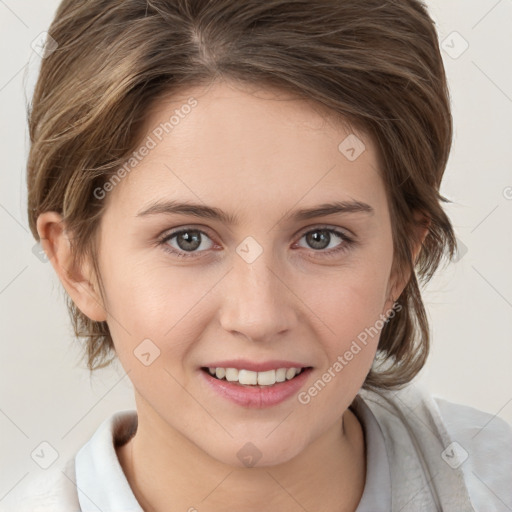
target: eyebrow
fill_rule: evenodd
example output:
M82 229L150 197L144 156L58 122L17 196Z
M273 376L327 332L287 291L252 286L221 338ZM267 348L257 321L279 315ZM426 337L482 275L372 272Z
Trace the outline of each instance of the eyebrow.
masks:
M170 201L154 202L136 214L136 217L143 217L151 215L164 214L179 214L188 215L196 217L217 220L229 225L236 225L240 222L237 217L218 208L195 203L185 202ZM326 203L313 207L293 211L285 215L282 220L302 221L317 217L340 214L365 213L371 215L375 214L374 208L368 204L360 201L335 201L337 202Z

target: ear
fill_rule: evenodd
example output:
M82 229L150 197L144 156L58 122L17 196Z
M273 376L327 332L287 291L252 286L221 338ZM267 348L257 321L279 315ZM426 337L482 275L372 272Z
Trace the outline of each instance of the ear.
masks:
M413 222L414 242L411 253L413 265L416 262L422 246L423 242L429 231L431 219L418 210L413 213L414 224ZM411 273L409 272L400 279L398 274L395 270L390 280L390 285L388 288L389 294L388 294L389 307L391 307L396 300L401 294L409 281Z
M46 212L39 215L37 222L37 229L41 241L41 245L66 291L81 312L94 321L103 321L107 319L106 313L92 267L88 261L79 268L73 268L71 245L62 216L56 212Z

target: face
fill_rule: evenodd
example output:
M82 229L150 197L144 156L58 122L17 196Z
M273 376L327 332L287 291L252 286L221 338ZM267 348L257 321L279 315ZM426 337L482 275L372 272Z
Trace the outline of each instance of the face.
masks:
M135 389L140 422L164 437L180 437L219 461L240 467L245 449L261 458L258 465L278 464L294 458L331 429L339 427L343 415L363 383L374 358L379 336L373 334L392 305L392 236L384 183L379 175L376 150L369 138L349 131L328 118L316 105L280 92L218 82L209 88L189 88L184 95L159 101L148 117L146 148L139 152L140 160L104 197L108 204L100 228L99 264L105 289L107 319L117 354ZM262 382L260 386L220 380L210 375L209 367L242 369L237 376ZM271 385L273 378L283 379L283 368L305 368L297 377ZM298 214L332 203L344 204L345 210ZM205 216L197 209L169 209L170 204L199 204ZM174 114L172 130L161 130ZM230 380L237 374L229 370Z

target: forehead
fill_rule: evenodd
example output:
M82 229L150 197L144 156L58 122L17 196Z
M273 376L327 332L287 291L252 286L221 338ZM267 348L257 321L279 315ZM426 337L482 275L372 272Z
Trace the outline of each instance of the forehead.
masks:
M209 86L189 88L155 101L148 113L141 146L151 147L128 168L132 168L111 193L110 199L117 203L116 197L121 195L123 212L133 217L144 204L159 198L200 202L210 205L227 205L235 203L242 216L244 207L248 208L247 214L260 213L262 205L276 205L282 214L283 209L331 201L358 200L372 204L376 210L386 206L384 186L379 173L376 149L367 134L353 130L329 116L326 108L277 89L220 82Z

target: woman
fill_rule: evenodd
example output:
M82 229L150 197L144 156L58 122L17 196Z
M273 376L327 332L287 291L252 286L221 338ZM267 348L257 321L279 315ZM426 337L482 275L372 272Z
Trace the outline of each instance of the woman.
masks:
M84 338L88 366L93 371L117 356L133 384L137 410L115 413L64 468L29 488L20 509L103 511L225 510L422 511L500 510L511 505L512 429L504 421L472 408L435 399L412 382L427 360L430 331L418 284L430 280L444 256L453 257L457 244L439 190L450 149L452 128L448 90L434 24L420 1L158 0L64 0L49 30L52 46L42 64L30 116L31 147L28 164L28 202L30 224L64 286L76 335Z

